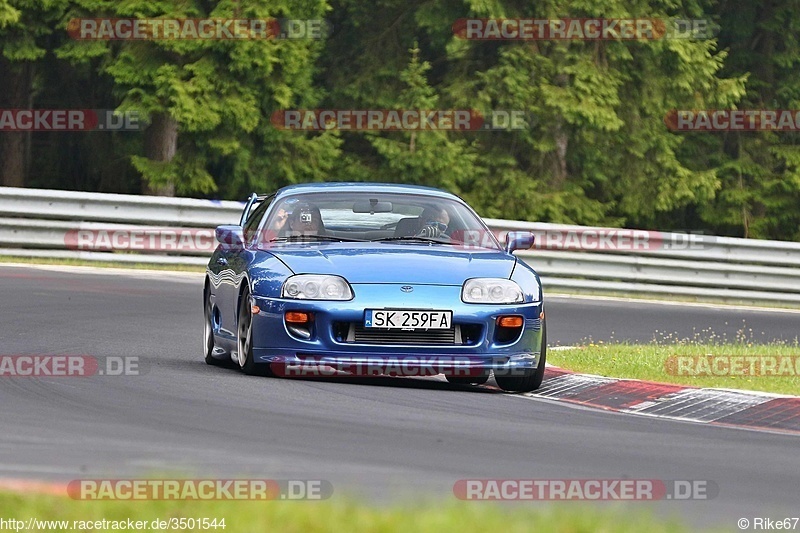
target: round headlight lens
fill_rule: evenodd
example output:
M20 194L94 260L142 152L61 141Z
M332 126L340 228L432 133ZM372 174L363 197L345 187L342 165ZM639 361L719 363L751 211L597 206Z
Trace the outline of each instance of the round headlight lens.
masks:
M334 299L339 298L343 295L343 290L342 286L338 283L333 281L329 281L324 287L323 291L326 296Z
M484 300L484 291L482 287L477 285L473 285L469 290L469 298L472 300Z
M304 291L303 291L308 298L313 298L317 296L319 292L319 288L318 284L312 281L305 284Z
M318 300L349 300L353 298L353 293L351 287L345 279L339 276L327 275L305 274L292 276L284 282L281 295L284 298Z
M495 301L501 301L504 296L504 292L505 292L503 287L499 285L493 285L490 289L490 298Z
M520 303L524 302L524 293L517 283L508 279L496 278L474 278L466 281L462 289L462 301L466 303L480 303L507 304Z
M285 288L285 292L286 296L292 297L296 297L300 292L300 287L297 282L287 283Z

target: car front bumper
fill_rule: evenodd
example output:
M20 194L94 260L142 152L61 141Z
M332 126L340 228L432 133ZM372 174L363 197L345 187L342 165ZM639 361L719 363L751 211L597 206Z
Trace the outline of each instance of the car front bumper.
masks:
M542 302L504 305L464 304L461 300L461 286L414 285L411 293L402 292L399 284L357 284L352 286L355 296L351 301L320 301L254 297L252 303L259 307L259 312L253 316L253 349L255 363L270 363L274 366L314 365L344 369L385 368L397 364L412 372L415 367L427 372L432 368L440 373L478 372L484 370L513 373L525 373L538 367L541 351L542 329ZM343 333L343 325L364 323L365 309L396 309L449 310L453 312L453 326L472 333L471 337L464 337L460 343L445 344L437 343L426 344L418 338L413 344L404 344L402 340L385 342L374 337L368 342L349 339ZM302 338L291 331L283 319L287 311L311 312L314 317L309 339ZM500 338L497 317L508 315L521 316L524 320L519 336L511 340Z

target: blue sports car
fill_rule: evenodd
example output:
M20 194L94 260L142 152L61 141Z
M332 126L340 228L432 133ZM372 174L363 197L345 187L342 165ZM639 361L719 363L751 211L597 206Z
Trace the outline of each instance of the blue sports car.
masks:
M208 264L204 290L204 347L206 363L217 364L232 360L247 374L272 375L444 375L451 383L484 384L493 372L498 386L507 391L532 391L540 386L545 371L546 333L541 283L535 271L512 255L513 250L532 247L533 235L529 232L509 232L503 246L475 212L461 198L441 190L417 186L359 183L329 183L288 186L268 196L251 195L238 224L215 229L219 244Z

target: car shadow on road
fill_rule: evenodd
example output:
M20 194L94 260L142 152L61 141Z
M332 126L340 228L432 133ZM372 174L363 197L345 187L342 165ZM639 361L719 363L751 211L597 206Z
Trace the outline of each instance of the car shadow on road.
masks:
M223 362L217 367L210 368L201 362L191 364L197 368L207 368L212 371L239 374L241 378L264 379L275 379L322 383L330 383L424 390L460 391L487 394L504 394L504 392L497 388L492 377L484 386L452 384L446 381L443 376L430 376L426 377L412 376L330 376L323 377L313 376L271 377L263 376L245 376L234 363Z

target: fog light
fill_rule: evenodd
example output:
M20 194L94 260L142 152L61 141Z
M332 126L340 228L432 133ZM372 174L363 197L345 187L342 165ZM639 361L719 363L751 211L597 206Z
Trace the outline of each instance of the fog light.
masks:
M513 328L517 328L522 326L524 321L522 317L518 316L501 316L503 317L498 317L497 322L498 326L502 327Z
M310 314L305 312L294 312L290 311L285 313L285 320L287 323L298 324L305 324L311 321Z

